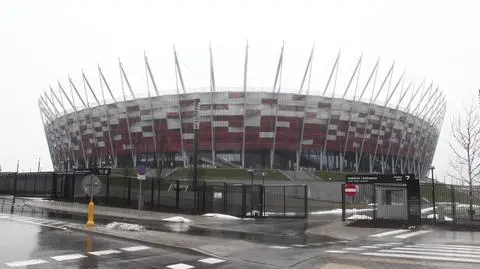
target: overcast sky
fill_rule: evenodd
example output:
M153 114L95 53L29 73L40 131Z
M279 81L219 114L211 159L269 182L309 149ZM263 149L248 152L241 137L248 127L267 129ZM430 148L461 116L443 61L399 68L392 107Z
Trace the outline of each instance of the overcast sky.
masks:
M377 57L381 57L381 68L385 71L394 59L396 63L394 78L407 69L407 82L412 81L417 84L424 78L435 83L444 91L448 101L448 111L434 161L441 181L448 165L449 118L466 102L476 99L479 82L480 43L478 33L480 3L476 1L299 1L226 1L63 1L0 1L0 118L1 122L0 143L0 164L3 171L15 169L16 163L20 159L20 170L35 169L38 158L42 160L42 171L52 167L36 99L51 84L56 87L58 79L66 88L68 74L81 87L81 69L85 70L98 92L97 63L101 65L116 94L121 96L117 57L121 58L135 91L139 93L146 92L145 72L142 53L147 52L157 82L163 93L172 93L175 86L172 46L176 45L187 89L208 86L208 42L212 42L218 86L241 87L244 43L249 40L251 50L248 85L254 87L272 87L276 63L282 42L285 41L285 64L281 86L297 91L308 55L313 44L315 48L311 90L312 94L320 94L338 50L342 49L337 94L341 92L361 52L365 55L361 81L365 78Z

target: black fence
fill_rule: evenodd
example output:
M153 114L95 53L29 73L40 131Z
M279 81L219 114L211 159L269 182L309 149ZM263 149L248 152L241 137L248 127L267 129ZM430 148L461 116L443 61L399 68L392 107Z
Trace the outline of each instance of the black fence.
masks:
M420 184L420 190L421 204L420 213L423 224L437 224L477 226L480 225L480 186L475 186L471 188L467 186L439 184ZM356 195L352 197L348 196L344 193L344 185L342 184L342 205L342 220L363 223L369 222L378 226L395 224L407 224L407 211L409 210L406 197L406 189L405 185L399 184L394 186L390 185L385 189L390 192L387 199L377 200L382 190L382 184L358 185ZM383 208L389 212L381 212Z
M127 208L137 208L141 197L141 208L148 210L199 214L210 213L219 213L242 217L250 216L255 217L289 217L306 218L308 214L308 190L307 185L301 184L279 185L260 185L240 184L221 182L210 182L200 181L196 184L192 181L169 180L158 178L148 178L142 181L142 186L140 192L140 181L133 177L117 175L98 176L102 184L100 192L94 196L94 204ZM71 173L36 173L0 174L0 194L7 195L42 197L48 197L52 199L75 202L88 203L90 197L82 185L86 175L82 175Z

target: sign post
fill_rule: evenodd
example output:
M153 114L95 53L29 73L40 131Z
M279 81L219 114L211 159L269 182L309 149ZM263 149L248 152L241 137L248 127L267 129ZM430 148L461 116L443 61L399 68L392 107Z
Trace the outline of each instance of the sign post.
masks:
M146 171L145 167L142 165L140 165L137 169L137 178L139 182L139 186L138 201L138 212L140 213L143 204L142 185L142 181L146 180L146 174L145 176Z

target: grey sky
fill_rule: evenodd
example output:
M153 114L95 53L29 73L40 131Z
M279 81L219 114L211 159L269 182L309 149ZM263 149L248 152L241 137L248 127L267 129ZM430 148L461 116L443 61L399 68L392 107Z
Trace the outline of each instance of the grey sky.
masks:
M42 170L52 169L37 104L37 96L51 84L56 86L58 78L66 88L68 74L81 86L80 74L82 67L92 80L95 88L99 91L96 66L99 62L116 93L120 97L117 57L121 57L136 92L146 92L143 50L147 52L158 84L164 93L171 92L175 85L172 50L172 45L176 44L188 88L208 86L208 41L212 42L216 67L217 85L241 87L242 83L243 50L247 38L251 44L249 86L271 87L281 43L285 40L285 67L281 85L294 90L299 86L303 70L313 42L316 50L313 68L312 94L320 94L337 52L342 49L338 92L342 92L344 84L361 52L365 55L362 80L380 55L383 70L396 59L396 77L406 68L408 79L418 83L424 78L434 81L446 94L449 108L434 162L439 169L441 179L448 166L449 119L464 102L477 98L476 93L479 87L478 64L480 60L478 29L480 18L476 14L480 7L478 1L239 1L177 1L1 1L0 6L0 118L1 122L0 143L0 163L3 170L14 170L18 158L22 170L35 169L38 157L42 157Z

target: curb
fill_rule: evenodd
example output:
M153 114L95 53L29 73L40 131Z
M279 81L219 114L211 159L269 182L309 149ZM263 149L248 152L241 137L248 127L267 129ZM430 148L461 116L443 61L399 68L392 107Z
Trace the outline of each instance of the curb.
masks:
M94 234L102 236L107 237L123 240L127 240L159 247L163 247L185 251L186 250L213 257L226 260L227 258L216 255L207 251L202 250L195 248L184 246L174 244L158 242L154 241L140 239L114 234L93 230L84 229L76 227L71 226L67 226L67 229L78 232L89 234Z

